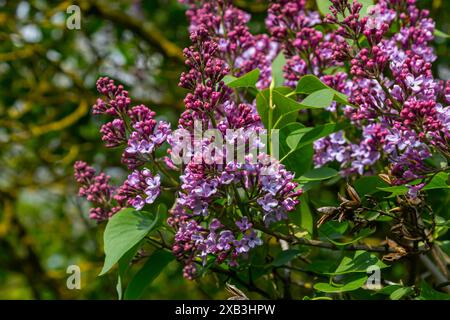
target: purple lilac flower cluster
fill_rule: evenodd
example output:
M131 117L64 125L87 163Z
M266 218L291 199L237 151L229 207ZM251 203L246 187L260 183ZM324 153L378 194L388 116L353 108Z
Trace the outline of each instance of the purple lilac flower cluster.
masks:
M240 76L256 68L260 69L261 75L257 85L258 88L265 88L270 85L271 77L271 63L278 52L278 44L270 39L270 37L264 34L256 35L251 34L247 25L250 19L250 15L232 5L230 0L217 1L195 0L180 0L181 3L189 4L189 9L186 14L190 22L190 32L196 31L199 28L205 28L208 32L210 39L216 43L223 59L227 64L232 74L236 76Z
M170 132L170 124L164 121L157 123L154 119L155 114L152 110L145 106L141 105L130 107L131 103L128 92L124 90L122 85L116 86L113 80L105 77L97 80L97 90L106 97L103 99L97 99L97 103L93 106L93 113L97 115L101 114L113 116L113 120L105 124L101 127L102 139L105 143L107 147L117 147L123 145L127 145L122 157L122 161L131 169L137 168L152 158L153 151L163 144Z
M364 35L367 40L367 47L362 48L346 45L336 45L334 55L337 60L350 62L350 72L353 76L349 99L359 108L352 109L346 108L346 115L362 128L363 132L369 134L369 140L364 138L359 146L368 146L364 155L374 163L383 152L391 163L391 173L394 178L393 184L404 184L423 177L434 169L425 165L425 159L431 156L432 152L437 150L445 155L449 154L448 145L450 134L446 117L450 109L440 103L446 103L438 98L442 95L443 87L434 79L431 72L431 63L436 59L429 42L433 39L434 23L428 16L428 10L418 10L413 0L403 1L381 0L364 18L360 18L361 5L343 0L333 0L332 14L327 16L326 21L339 26L337 33L348 40ZM392 34L389 30L394 22L400 26L399 31ZM345 12L350 12L342 22L337 18ZM373 128L376 123L379 129L375 132L367 132L368 128Z
M156 199L160 193L160 175L153 175L149 169L145 168L140 171L135 169L124 183L119 189L115 197L118 202L136 208L137 210L141 210L145 204L152 204Z
M183 272L184 277L188 279L193 279L196 277L198 270L192 259L186 259L185 255L187 251L193 255L199 257L205 265L208 255L216 256L216 262L221 263L228 258L230 266L237 266L237 256L247 254L250 250L262 244L262 240L258 237L256 232L252 229L252 225L245 216L242 219L235 222L235 226L240 234L239 238L236 237L235 233L225 228L218 219L213 218L207 228L201 227L196 220L192 219L180 225L177 233L175 237L175 243L173 247L173 253L178 259L186 262Z
M131 100L127 91L120 85L116 85L113 80L105 77L97 80L97 90L106 98L98 99L93 108L93 114L113 116L112 120L101 127L102 139L108 148L123 146L122 162L130 169L135 169L121 187L115 188L109 186L109 177L103 174L94 177L95 171L84 162L76 162L75 167L75 177L80 186L80 194L99 207L91 210L90 218L102 221L107 219L122 207L131 206L138 210L142 209L144 205L153 203L160 192L160 175L154 175L147 167L141 170L137 169L154 159L154 151L164 143L171 132L169 123L162 121L157 122L154 118L155 114L152 110L143 105L131 106Z
M189 91L184 100L186 111L180 116L178 130L172 132L168 123L154 120L155 113L145 106L141 105L132 107L128 92L108 78L100 78L97 83L97 89L105 98L99 99L93 109L94 113L112 116L112 120L101 127L102 138L107 147L123 147L122 161L132 172L120 187L114 188L107 185L109 177L102 175L94 179L95 172L85 164L76 163L76 177L81 186L80 193L109 212L103 213L101 220L106 219L123 207L131 206L139 210L154 202L161 192L162 183L161 178L155 171L168 175L153 152L166 141L172 146L167 152L173 157L165 157L163 163L170 169L181 171L180 186L174 185L177 189L175 204L170 211L168 222L176 231L173 247L174 254L185 264L184 275L192 280L197 274L196 262L206 262L211 256L219 263L227 262L230 266L238 265L238 257L245 255L253 248L263 244L259 234L254 228L255 224L267 225L287 218L287 213L296 207L301 191L293 180L295 176L286 170L282 164L262 152L255 157L247 154L243 160L227 160L227 153L235 153L225 147L213 150L208 161L203 156L203 151L211 149L214 137L197 137L197 123L201 124L201 133L209 129L216 129L227 142L245 146L246 153L251 148L261 148L266 145L259 139L251 140L254 134L264 131L253 101L247 101L225 85L223 79L228 74L239 76L257 67L262 71L257 87L267 87L271 80L271 63L278 52L278 44L266 35L253 36L248 29L249 15L231 5L230 1L183 1L190 6L187 15L191 23L190 29L192 45L183 51L189 71L182 74L179 85ZM173 160L175 152L188 136L194 141L183 156L187 162L178 167ZM93 218L100 219L97 213Z
M281 45L287 58L287 62L284 68L287 86L295 87L299 79L306 74L313 74L317 76L327 85L350 96L355 89L347 74L341 71L329 74L331 69L342 68L343 62L336 57L337 48L346 47L345 33L341 29L325 32L319 31L315 27L323 22L318 13L313 11L309 11L305 9L306 0L284 0L271 4L266 24L273 38ZM376 138L379 134L380 128L376 125L363 130L365 139L357 143L351 143L345 139L343 132L339 132L315 142L315 154L314 159L317 166L321 166L332 161L338 161L342 167L341 174L346 175L357 173L362 174L381 157L376 147L381 144ZM335 112L336 103L334 102L327 110ZM355 32L359 32L356 26Z
M282 48L287 60L285 67L285 72L286 84L290 86L295 86L300 77L308 73L318 75L322 75L326 69L342 65L334 59L332 47L334 43L343 41L343 37L338 37L332 32L325 34L314 27L322 23L319 12L305 10L306 0L280 0L272 3L268 11L268 16L266 20L266 25L272 37Z
M325 34L313 28L321 21L317 13L305 11L305 0L285 0L271 5L266 23L274 39L280 43L288 59L285 69L286 84L293 87L302 75L309 73L319 76L324 83L350 97L350 102L357 107L343 106L342 111L362 132L362 140L350 142L341 131L315 142L315 162L318 167L335 160L340 164L342 175L363 174L372 170L375 163L382 158L390 161L394 184L404 184L423 177L433 169L425 165L425 160L436 150L449 157L449 126L448 87L433 78L430 65L436 58L429 44L433 39L434 23L428 16L428 11L416 8L414 0L380 0L363 18L362 5L356 1L332 0L331 13L322 21L337 26ZM349 73L339 72L328 74L331 67L342 67L344 62L350 64ZM394 26L399 26L399 30L392 32ZM364 36L365 43L358 42ZM334 104L329 111L335 111Z
M247 155L243 163L236 160L226 162L227 149L218 149L213 155L215 161L209 163L199 155L189 151L193 155L181 175L181 188L168 221L177 231L173 248L174 254L185 264L184 275L188 278L194 278L196 273L195 259L199 259L205 263L209 253L216 258L218 263L226 262L233 267L238 263L237 258L263 242L253 228L253 223L263 223L267 225L287 218L287 212L292 211L298 203L297 199L301 192L293 181L294 175L286 170L283 165L263 153L255 159ZM258 86L263 87L270 83L270 63L277 51L275 43L266 36L256 37L250 34L246 25L249 19L248 15L232 6L228 1L207 2L203 1L192 2L187 14L191 24L191 36L192 46L184 50L189 71L181 75L180 86L190 90L184 101L186 108L179 121L179 126L194 137L194 122L200 122L205 129L216 128L228 142L240 142L246 146L250 134L264 130L252 102L247 102L241 97L237 97L233 91L224 84L223 77L228 74L238 76L257 67L263 71ZM174 151L183 137L175 132L168 140ZM202 151L213 142L209 137L196 141ZM262 145L258 140L255 144Z

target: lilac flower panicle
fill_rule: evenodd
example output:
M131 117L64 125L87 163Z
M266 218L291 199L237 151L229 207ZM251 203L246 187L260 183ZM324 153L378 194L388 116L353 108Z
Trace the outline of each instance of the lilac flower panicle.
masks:
M160 175L152 176L150 169L137 170L148 161L152 161L155 150L163 144L171 133L170 124L164 121L157 122L154 118L156 113L144 105L131 106L131 100L127 92L122 85L116 85L114 81L104 76L97 81L97 89L105 98L99 99L93 107L93 113L98 115L102 114L115 118L101 127L102 139L108 147L123 147L122 161L129 168L134 170L120 188L112 187L109 183L110 177L102 173L95 177L95 170L82 161L75 162L75 179L80 185L79 194L97 206L91 209L90 218L101 221L106 220L123 207L130 206L140 210L147 204L153 203L160 193Z
M79 196L84 197L95 206L90 211L89 217L100 222L106 220L122 208L113 204L113 198L115 190L109 183L110 177L103 173L96 175L96 170L82 161L77 161L74 165L74 175L75 179L80 186L79 191Z

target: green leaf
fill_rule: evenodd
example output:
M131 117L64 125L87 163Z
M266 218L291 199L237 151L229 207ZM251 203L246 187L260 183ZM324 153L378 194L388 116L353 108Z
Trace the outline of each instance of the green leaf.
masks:
M448 183L448 177L449 177L448 173L443 172L439 172L441 173L436 174L433 178L423 189L423 190L442 189L446 189L450 188L450 186Z
M407 297L413 293L414 293L414 290L410 287L402 287L397 289L390 294L390 299L393 300L399 300L404 297Z
M289 153L286 158L283 159L282 163L291 171L295 172L295 176L300 176L311 169L313 162L312 157L313 159L314 150L312 144L307 144L309 145L304 146Z
M224 82L228 87L233 88L255 88L255 86L259 78L260 73L260 69L255 69L237 78L232 76L228 76L224 77Z
M304 134L310 130L303 130L301 129L306 128L300 123L295 122L297 123L292 123L282 128L284 140L289 148L291 150L296 148Z
M306 181L295 180L299 182L299 187L305 192L306 192L314 188L315 187L319 186L321 182L317 180L315 181Z
M265 89L261 91L256 95L256 109L258 113L261 118L261 122L263 123L265 128L269 128L269 97L270 93L269 89Z
M394 292L400 288L404 288L403 287L402 285L398 285L394 284L396 285L388 285L373 293L373 294L377 294L390 295Z
M343 283L316 283L313 288L321 292L330 293L337 293L353 291L358 289L365 285L366 281L367 281L368 277L367 275L356 274L347 277L343 279Z
M325 260L314 260L309 264L308 264L303 268L307 271L310 271L319 274L328 275L332 275L333 271L336 267L336 265L335 261Z
M312 93L305 98L301 103L303 109L310 108L326 108L330 106L333 101L335 95L334 90L328 89L322 89L313 93Z
M114 264L118 262L121 257L139 242L154 228L158 221L157 216L143 211L137 211L131 208L125 208L118 212L109 220L104 233L104 240L105 262L100 275L102 275L109 271Z
M273 266L277 267L285 265L303 252L303 251L296 249L287 249L289 250L282 251L276 256L272 263Z
M124 295L124 299L130 300L139 299L142 295L145 289L162 271L174 258L173 254L170 252L162 250L158 250L150 256L143 266L136 274L128 285Z
M292 147L295 147L299 144L294 140L300 137L296 136L294 137L290 134L297 130L303 128L303 125L299 123L291 123L280 130L279 134L279 138L280 158L285 166L296 173L296 176L300 176L311 169L312 165L313 149L312 144L306 145L300 148L292 149Z
M141 244L141 241L129 250L119 259L118 264L118 281L116 286L116 290L118 294L118 300L122 300L123 291L122 284L124 278L127 270L128 270L131 260L133 259L137 252Z
M434 34L437 38L438 37L446 39L450 38L450 35L449 35L442 31L437 29L434 29Z
M358 179L357 179L353 185L353 186L358 193L358 194L363 195L370 195L374 193L379 192L379 188L387 187L389 185L379 177L377 176L364 176Z
M368 267L375 265L381 269L389 266L385 264L380 260L373 254L362 250L355 251L355 253L353 258L348 257L344 257L339 265L333 274L338 275L336 274L359 273L366 273Z
M345 233L349 226L347 221L340 222L336 221L328 221L319 228L319 235L329 240L339 239L342 238L344 233Z
M285 81L283 69L286 63L286 59L282 51L280 51L280 52L274 60L272 64L271 71L272 69L272 78L274 82L275 87L278 87L283 86Z
M315 92L308 96L300 103L293 99L287 96L293 91L286 87L280 87L272 90L272 102L274 107L272 114L272 128L281 128L296 121L298 113L301 110L315 108L323 108L328 107L336 96L336 91L329 89L325 89L322 91ZM258 93L256 97L257 110L266 129L269 128L269 116L270 94L270 89L265 89Z
M420 294L418 298L421 300L450 300L450 294L445 294L447 293L440 292L434 289L424 281L422 281L421 286Z
M310 171L309 171L299 178L298 180L303 181L325 180L332 178L338 175L338 171L332 168L326 167L319 167L321 168L316 168Z
M448 178L448 174L444 172L440 172L434 176L430 182L422 188L423 191L437 189L449 189L450 185L447 184ZM402 186L379 187L376 189L391 193L387 198L395 197L398 195L404 195L409 191L408 187L401 185ZM419 179L411 183L412 186L422 181Z
M438 153L435 153L430 157L424 160L425 163L438 169L442 169L446 167L447 167L448 163L446 158L442 154L437 152Z
M273 114L273 124L274 124L273 128L280 128L283 126L296 120L298 111L302 109L305 109L303 105L291 98L286 97L278 88L273 90L273 95L272 97L275 108Z
M308 203L308 195L304 194L300 196L300 207L299 205L300 213L300 227L306 230L312 237L314 228L314 223L313 216Z
M349 104L348 97L344 94L337 91L325 84L317 77L313 75L306 75L301 78L297 84L295 91L298 94L306 94L310 95L319 91L325 90L329 90L328 97L333 92L333 98L331 99L344 104Z
M405 195L408 191L409 190L406 186L402 185L400 186L381 187L376 188L379 190L391 193L390 195L385 198L391 198L395 197L399 195Z
M295 91L299 94L310 94L323 89L329 89L330 87L323 83L320 79L313 75L304 75L298 82Z

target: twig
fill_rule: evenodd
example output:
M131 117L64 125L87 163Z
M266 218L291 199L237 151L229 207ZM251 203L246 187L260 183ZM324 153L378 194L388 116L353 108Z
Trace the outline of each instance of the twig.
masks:
M286 241L292 245L300 244L310 246L323 248L333 250L340 250L351 251L364 250L369 252L390 253L396 253L395 249L383 246L377 246L375 247L366 245L362 245L354 244L346 246L338 246L332 243L320 241L321 240L312 240L304 238L298 238L294 236L290 236L278 233L271 230L261 225L254 226L261 231L265 233ZM418 248L417 253L428 251L424 248Z
M425 266L430 272L436 280L439 283L443 283L448 281L448 280L441 272L438 267L436 267L430 259L425 255L419 255L419 258ZM442 288L446 292L450 293L450 286L446 286Z
M251 283L248 283L243 280L237 275L235 271L231 270L227 270L222 268L218 266L213 266L209 269L217 273L223 274L228 276L243 286L248 290L254 292L255 292L268 299L269 299L273 298L269 294L255 285ZM172 250L170 246L155 239L150 237L146 237L146 239L150 240L151 242L159 248L172 252Z

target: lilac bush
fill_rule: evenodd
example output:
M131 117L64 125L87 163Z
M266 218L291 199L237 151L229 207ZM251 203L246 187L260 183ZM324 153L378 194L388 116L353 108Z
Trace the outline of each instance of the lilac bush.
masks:
M267 34L252 35L248 26L251 16L226 0L208 1L185 1L191 45L183 50L187 70L181 74L179 86L185 89L184 110L175 126L157 119L155 112L145 105L134 106L128 92L109 78L99 78L96 89L104 96L93 107L93 113L111 118L100 130L105 147L122 149L122 162L130 173L121 186L111 186L109 177L80 161L75 163L75 179L80 185L79 193L94 205L89 217L99 221L109 220L105 233L105 250L108 261L107 239L111 237L109 226L130 213L149 220L148 211L164 213L163 228L151 223L142 238L158 248L169 250L182 265L184 278L191 279L201 277L209 271L227 275L248 289L266 297L277 297L277 292L256 287L251 277L247 284L237 272L250 272L254 258L263 254L265 281L277 283L277 267L296 270L291 264L311 262L298 247L318 247L324 250L355 251L354 260L361 253L381 269L389 267L371 252L382 253L381 260L394 261L407 257L415 258L430 251L440 266L436 216L426 201L426 189L447 189L450 129L450 84L433 78L432 64L437 58L433 51L434 23L427 10L418 9L414 0L382 0L365 10L358 1L331 0L328 12L311 11L304 0L282 0L269 3L266 21ZM310 189L324 182L335 183L341 192L332 206L317 208L320 239L312 239L317 234L305 221L312 216L306 199L316 196ZM375 245L357 244L378 228L386 240ZM314 295L339 292L336 286L318 283ZM325 277L340 276L339 269L326 271L310 267L309 271ZM364 177L375 181L372 190L357 188ZM334 227L341 238L352 237L350 242L336 242L330 232ZM166 210L160 198L169 193L172 202ZM267 252L278 249L278 260ZM293 280L286 272L285 287ZM137 243L130 243L125 252L134 248Z

